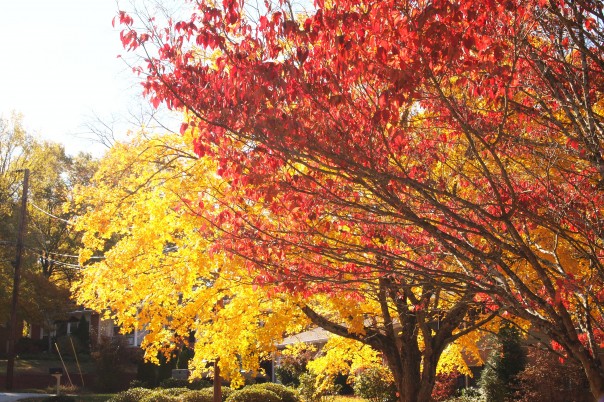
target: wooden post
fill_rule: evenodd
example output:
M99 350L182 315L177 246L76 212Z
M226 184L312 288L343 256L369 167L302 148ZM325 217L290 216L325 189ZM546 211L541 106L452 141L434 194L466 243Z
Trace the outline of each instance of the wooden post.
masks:
M13 390L14 381L15 345L17 338L17 317L18 301L20 282L20 273L23 249L23 240L26 222L26 213L28 189L29 169L23 169L24 174L22 194L21 205L21 213L19 222L16 249L16 256L14 268L14 277L11 308L10 319L10 323L7 364L6 379L6 390Z

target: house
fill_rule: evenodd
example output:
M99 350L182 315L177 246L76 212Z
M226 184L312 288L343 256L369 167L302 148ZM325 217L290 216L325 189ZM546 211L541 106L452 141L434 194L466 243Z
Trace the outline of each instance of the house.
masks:
M42 348L46 350L52 349L52 342L64 336L77 334L79 326L84 320L88 326L89 342L92 347L100 343L102 339L108 339L120 337L126 341L127 346L132 347L140 347L145 334L145 331L135 331L131 334L125 335L120 334L119 327L115 324L113 320L104 318L98 313L90 309L81 308L67 313L63 318L54 321L50 330L44 328L44 326L37 324L31 324L27 332L27 337L33 341L39 341L39 344L50 345Z

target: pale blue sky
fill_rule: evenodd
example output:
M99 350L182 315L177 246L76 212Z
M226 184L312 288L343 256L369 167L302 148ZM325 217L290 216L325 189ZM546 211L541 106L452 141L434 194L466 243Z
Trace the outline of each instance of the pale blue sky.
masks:
M100 154L99 146L73 136L84 131L84 126L92 121L95 114L109 122L112 115L127 114L127 110L138 103L136 98L140 92L136 77L117 55L123 53L119 36L119 27L113 28L111 22L118 9L115 0L0 0L0 115L7 118L13 110L23 113L26 128L33 134L64 143L69 153L85 150ZM125 127L117 127L121 132Z

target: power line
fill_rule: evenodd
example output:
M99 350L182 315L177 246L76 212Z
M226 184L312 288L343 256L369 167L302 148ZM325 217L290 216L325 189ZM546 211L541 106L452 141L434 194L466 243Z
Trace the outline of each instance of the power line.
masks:
M40 253L50 254L61 257L74 258L79 258L79 255L71 254L65 254L46 250L32 246L24 245L24 248ZM8 245L15 246L17 242L11 241L0 241L0 245ZM87 259L92 260L101 260L107 258L103 256L92 256Z
M81 270L86 268L80 265L72 264L57 260L51 259L48 258L41 255L39 256L46 259L45 260L57 265L59 265L74 269Z
M78 255L66 254L38 249L31 247L29 248L35 250L45 252L45 253L54 255L62 257L75 258L79 258L80 256ZM105 259L105 257L103 256L91 256L93 257L89 257L89 259Z
M58 220L66 223L70 225L73 225L73 223L69 221L59 217L47 211L46 211L39 207L35 204L33 202L29 201L30 202L28 203L41 212L49 216Z

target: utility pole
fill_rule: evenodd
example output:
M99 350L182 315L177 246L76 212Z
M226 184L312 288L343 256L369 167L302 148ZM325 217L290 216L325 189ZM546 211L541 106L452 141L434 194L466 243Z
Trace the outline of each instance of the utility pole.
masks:
M14 280L12 298L9 333L8 354L6 378L6 390L13 390L15 354L15 345L17 337L17 313L20 279L20 273L23 249L23 240L26 223L28 186L29 176L29 169L17 170L24 173L21 206L20 218L18 226L18 232L16 250L16 255L14 269Z

